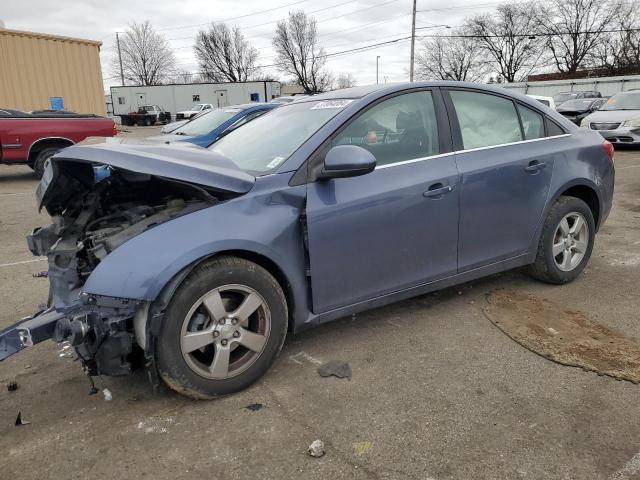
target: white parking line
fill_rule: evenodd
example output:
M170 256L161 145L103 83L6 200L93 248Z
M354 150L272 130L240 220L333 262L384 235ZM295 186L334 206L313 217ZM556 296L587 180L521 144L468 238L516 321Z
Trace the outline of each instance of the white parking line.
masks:
M624 466L609 477L609 480L623 480L627 479L636 474L640 471L640 452L636 453Z
M24 264L32 263L36 262L45 261L48 259L46 258L38 258L36 259L28 260L10 263L2 264L0 264L0 268L5 267L14 266Z

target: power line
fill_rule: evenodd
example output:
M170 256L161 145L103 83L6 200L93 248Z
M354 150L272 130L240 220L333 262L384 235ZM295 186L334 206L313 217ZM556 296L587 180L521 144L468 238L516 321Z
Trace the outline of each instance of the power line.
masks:
M217 21L220 22L225 22L239 19L271 12L277 10L295 5L306 2L311 0L299 0L294 2L264 10L252 12L250 13L234 17L225 18ZM186 28L190 28L207 25L212 22L207 22L205 23L179 26L175 27L169 27L156 29L160 31L169 30L174 30Z
M315 24L322 23L358 13L389 4L397 2L402 0L387 0L387 1L363 8L354 10L353 11L331 17L325 19L317 20ZM309 15L323 11L330 10L341 6L359 1L360 0L349 0L347 1L304 13ZM263 26L275 24L282 20L275 20L272 21L241 27L241 30L246 30ZM178 40L191 39L194 37L189 37L170 38L166 40Z

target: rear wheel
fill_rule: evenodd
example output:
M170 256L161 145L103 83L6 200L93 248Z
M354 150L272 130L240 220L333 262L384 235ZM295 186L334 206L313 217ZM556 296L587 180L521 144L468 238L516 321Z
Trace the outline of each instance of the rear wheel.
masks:
M58 147L49 147L43 149L37 154L32 166L35 173L38 178L41 178L44 173L45 166L47 161L56 153L61 149Z
M150 117L146 117L144 120L144 126L151 126L152 124L153 123L151 118Z
M273 363L283 344L287 326L287 307L284 295L277 281L263 268L251 262L235 257L218 257L204 263L196 268L185 280L174 296L166 310L165 319L157 343L156 355L161 376L169 387L192 398L209 399L233 393L249 386L263 375Z
M542 231L535 262L529 268L531 275L544 282L555 284L562 284L574 280L582 271L588 262L592 251L595 237L595 224L592 212L587 204L578 198L570 197L560 197L550 209Z

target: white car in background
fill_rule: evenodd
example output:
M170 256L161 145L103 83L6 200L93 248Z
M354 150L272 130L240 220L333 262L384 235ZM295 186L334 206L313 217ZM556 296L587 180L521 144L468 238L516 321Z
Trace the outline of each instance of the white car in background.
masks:
M546 96L530 95L528 93L527 97L528 96L535 99L541 103L549 107L554 110L556 110L556 105L554 99L551 97Z
M587 128L598 131L605 139L614 144L640 145L640 90L632 90L624 92L618 93L607 100L605 104L598 110L585 117L579 125L583 128Z
M190 109L183 111L177 112L176 116L176 120L187 120L206 110L212 109L214 105L206 103L200 104L194 104Z
M181 127L192 120L212 110L210 109L204 109L200 111L200 112L188 119L178 120L163 126L161 129L161 134L169 134Z

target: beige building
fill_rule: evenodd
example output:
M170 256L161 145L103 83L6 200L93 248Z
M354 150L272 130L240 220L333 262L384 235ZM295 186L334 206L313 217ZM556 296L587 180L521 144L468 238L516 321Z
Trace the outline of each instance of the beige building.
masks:
M101 42L44 34L0 28L0 108L9 108L27 111L39 109L58 109L61 103L65 110L83 113L105 114L106 110L99 53Z

